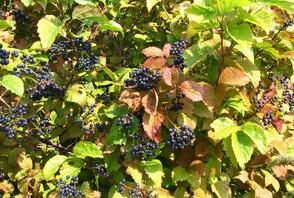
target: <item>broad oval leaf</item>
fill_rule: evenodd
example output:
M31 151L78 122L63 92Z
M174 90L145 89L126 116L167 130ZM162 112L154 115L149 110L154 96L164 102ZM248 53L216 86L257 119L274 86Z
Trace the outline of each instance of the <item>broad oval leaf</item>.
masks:
M77 84L70 86L65 95L65 100L67 101L76 103L82 106L83 105L85 105L87 101L87 96L85 88L81 84Z
M236 41L239 45L243 46L247 46L249 47L252 45L253 39L253 34L249 24L244 24L230 23L228 26L228 32L229 34L235 42Z
M265 154L267 151L267 138L262 127L257 124L249 122L246 122L245 124L241 126L241 130L253 141L259 151L263 154Z
M148 11L149 13L155 5L161 1L159 0L146 0L146 4Z
M153 115L146 113L144 113L143 118L143 127L148 137L157 143L161 142L160 141L160 128L164 118L164 115L159 112L156 113L158 114Z
M24 90L24 84L22 80L18 77L14 75L6 75L0 80L0 84L5 87L5 88L13 93L14 93L19 96L23 96Z
M130 108L135 109L136 109L140 106L141 102L141 97L139 92L137 92L127 89L129 90L125 90L121 93L120 97L120 101L121 101L127 104Z
M244 71L241 70L237 68L233 67L226 67L221 73L219 77L219 83L224 85L233 86L243 86L250 82L250 80Z
M163 69L163 71L162 76L163 80L167 85L172 86L176 85L177 82L179 77L179 73L177 68L175 67L169 68L171 67L167 67Z
M236 160L241 168L243 169L245 168L245 164L250 160L253 153L253 145L254 145L252 141L244 132L240 131L237 132L233 133L232 133L231 137L232 149L234 153Z
M239 129L239 128L234 122L234 121L226 117L220 117L212 122L210 126L214 129L214 137L219 140L220 140L229 136L233 133L237 132Z
M88 17L98 16L101 15L101 11L98 7L94 7L89 5L79 5L77 6L76 6L72 13L72 18L75 19L80 19L80 20L84 19Z
M163 171L163 167L161 161L157 159L154 159L150 161L143 161L142 160L141 165L148 176L154 183L155 185L153 186L157 187L161 187L162 179L162 178L164 175Z
M43 175L45 180L48 181L54 179L54 176L55 174L63 163L65 162L68 157L63 155L56 155L48 160L45 165L43 169Z
M88 157L97 158L103 158L102 152L99 147L95 144L89 141L81 141L76 144L73 149L73 152L77 157L82 158Z
M156 91L152 91L154 92L151 92L145 95L142 99L142 104L144 108L145 112L147 112L149 114L155 115L157 113L158 101L158 96Z
M162 57L164 55L162 50L161 49L157 47L151 46L152 47L144 48L142 51L142 53L147 57Z
M166 59L162 57L151 57L147 59L147 61L146 59L142 65L141 63L141 67L143 68L147 67L151 69L161 69L166 66Z
M193 101L202 101L203 99L201 92L202 92L202 86L196 82L194 81L184 81L180 86L181 91L185 94L187 98L191 99Z
M62 23L56 16L52 15L46 15L46 16L39 20L39 21L37 24L38 29L37 30L38 33L41 41L42 47L46 49L50 47L53 43L60 32L62 28Z

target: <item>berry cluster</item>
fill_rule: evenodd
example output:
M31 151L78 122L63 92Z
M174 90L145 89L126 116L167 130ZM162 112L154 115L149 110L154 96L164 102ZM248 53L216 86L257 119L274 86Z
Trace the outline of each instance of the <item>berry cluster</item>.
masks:
M106 167L102 164L95 164L93 168L96 173L97 173L101 176L106 178L111 179L113 178L113 175L107 172L107 171Z
M146 140L142 140L139 136L139 140L136 144L132 144L130 153L136 158L142 159L145 160L149 157L151 157L155 155L157 147L157 144L154 142Z
M185 94L182 92L181 92L177 94L175 98L172 99L172 103L170 107L169 108L170 111L174 111L175 112L183 109L184 103L183 104L180 100L185 97Z
M97 125L90 119L94 112L96 105L97 104L90 105L92 106L85 105L81 107L81 115L76 122L81 125L82 130L86 133L94 134L95 132L95 127L97 130ZM102 125L101 124L100 129L102 126L102 131L103 129Z
M140 68L142 69L135 70L131 72L130 71L129 77L130 75L130 79L125 80L125 86L131 88L133 88L139 91L146 91L151 89L157 87L159 80L160 82L161 76L159 71L158 71L154 73L148 68Z
M119 117L117 120L116 124L117 126L121 126L124 129L129 129L131 128L133 123L134 117L132 114L127 114L122 117Z
M92 51L91 43L89 41L85 41L81 38L77 38L73 39L63 40L60 39L52 45L53 46L49 49L48 54L50 61L53 61L53 63L57 63L56 61L58 56L61 56L64 61L74 61L76 62L75 67L78 71L87 71L92 70L95 66L96 63L98 63L98 58Z
M24 25L29 21L29 17L26 15L25 14L22 10L18 9L17 10L13 10L12 13L13 17L16 22L17 25Z
M9 60L10 52L11 51L3 49L3 45L1 43L0 46L0 64L3 65L7 65L9 64Z
M294 25L294 24L293 20L290 19L284 22L284 26L287 27Z
M11 112L9 113L4 114L4 113L0 115L0 132L4 132L8 138L12 138L16 136L17 127L23 127L27 125L28 124L27 119L23 118L23 115L27 113L26 112L27 104L22 104L15 108L12 108Z
M273 111L274 110L270 109L263 115L262 119L262 123L263 121L264 126L271 125L273 122L274 116Z
M96 101L98 102L102 102L102 104L106 104L104 105L110 104L111 100L111 95L108 93L102 93L104 94L100 94L96 96Z
M55 186L60 189L58 191L58 192L61 198L67 198L71 197L72 198L83 197L84 195L84 193L77 189L75 186L78 182L78 178L76 177L72 177L69 184L68 184L64 181L61 178L59 181ZM68 179L71 177L67 176L66 179Z
M155 193L153 193L153 190L147 190L144 188L140 187L140 185L138 184L127 184L125 179L124 179L119 182L119 187L117 191L118 192L122 195L125 196L123 195L133 198L156 198L159 196Z
M280 112L284 114L288 114L288 111L285 111L284 105L288 106L289 107L289 111L293 111L294 109L294 94L292 90L292 85L290 81L287 76L278 77L274 77L272 73L270 73L269 76L268 80L270 81L270 85L268 89L264 88L266 87L264 83L262 81L259 85L256 91L252 97L251 102L254 106L254 110L257 112L264 112L263 118L262 119L264 126L266 126L272 124L277 118L276 112ZM276 92L277 86L276 85L278 81L282 85L283 89L282 93L280 96L277 91Z
M13 69L14 71L14 75L19 76L23 74L27 75L31 75L33 74L37 80L37 85L34 87L29 87L26 92L31 92L30 97L33 101L37 101L43 99L41 98L59 97L63 97L65 93L66 89L65 87L60 87L55 83L50 74L49 64L44 62L41 62L39 68L30 65L35 63L34 57L31 55L29 56L25 54L24 54L20 56L20 60L21 60L23 64L19 64L14 68ZM16 54L16 52L13 53Z
M175 56L173 66L174 66L182 70L183 70L185 66L186 68L186 63L185 65L184 60L183 56L182 56L184 51L187 47L187 41L183 40L178 40L180 41L176 41L172 46L170 50L170 54L174 56Z
M178 129L174 128L171 128L167 131L169 131L167 143L170 145L173 150L180 149L182 149L190 145L193 145L195 138L195 136L192 130L188 127L184 125Z

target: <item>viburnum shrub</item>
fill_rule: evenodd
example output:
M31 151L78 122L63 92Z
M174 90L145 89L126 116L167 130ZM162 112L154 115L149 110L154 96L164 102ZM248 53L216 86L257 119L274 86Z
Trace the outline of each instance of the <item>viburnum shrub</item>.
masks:
M100 197L117 198L121 197L152 198L216 197L220 198L239 197L249 198L294 197L294 191L294 21L294 0L220 0L174 1L145 0L141 1L89 0L2 0L0 4L0 197L61 197L65 198L80 197Z

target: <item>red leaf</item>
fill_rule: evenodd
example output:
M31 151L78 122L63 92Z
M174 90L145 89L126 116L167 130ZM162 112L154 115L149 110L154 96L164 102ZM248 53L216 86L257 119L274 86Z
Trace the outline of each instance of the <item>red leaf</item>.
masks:
M139 107L141 100L140 94L139 92L135 92L130 90L125 90L121 93L120 100L121 101L127 104L130 108L135 109L138 107Z
M172 45L168 43L164 45L163 49L163 53L166 58L168 58L170 55L170 50L172 46Z
M203 92L202 88L203 87L194 81L184 81L180 86L181 91L185 94L187 98L191 99L193 101L201 101L203 100L203 96L202 96L201 92Z
M179 77L178 69L174 67L171 68L167 67L163 69L163 73L162 76L163 80L166 84L170 86L174 86L177 82Z
M162 50L156 47L152 46L147 48L146 48L142 50L142 53L147 57L163 57L163 55L164 55Z
M282 130L283 121L280 119L276 117L276 118L273 119L272 123L275 128L278 132L281 132Z
M219 83L221 84L233 86L243 86L250 82L250 80L244 71L241 70L237 68L233 67L226 67L221 73L219 77Z
M157 113L158 101L158 96L156 92L154 91L146 95L142 98L142 105L144 106L145 112L147 112L149 114L155 115Z
M143 68L147 67L153 69L163 69L161 68L165 67L166 63L166 59L162 57L152 57L148 58L142 65L141 63L141 68Z
M162 123L164 119L164 115L158 112L154 115L147 114L149 113L144 113L143 118L143 127L148 137L157 143L161 142L160 141L160 128Z
M272 169L274 173L279 179L283 181L287 179L288 175L288 170L285 166L281 165L275 165L277 166L273 166Z

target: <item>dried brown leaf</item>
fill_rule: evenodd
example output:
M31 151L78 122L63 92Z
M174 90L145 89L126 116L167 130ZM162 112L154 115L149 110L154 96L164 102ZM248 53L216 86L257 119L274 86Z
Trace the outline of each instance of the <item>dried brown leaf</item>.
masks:
M250 80L246 74L245 73L245 72L237 68L233 67L226 67L221 73L219 77L219 84L222 84L232 86L243 86L250 82Z
M154 92L150 92L150 93L145 95L142 99L142 104L145 110L145 112L147 112L149 114L155 115L157 113L158 101L158 96L156 91L152 91Z
M140 105L141 101L141 97L139 92L137 92L130 90L125 90L121 93L120 100L121 101L127 104L130 108L135 109L137 109Z
M177 82L179 77L178 69L174 67L171 68L167 67L163 69L162 77L164 82L166 82L164 83L170 86L174 86Z
M161 142L160 141L160 128L162 123L164 119L164 115L162 113L158 112L156 113L158 114L153 115L146 113L144 113L143 118L143 127L148 137L157 143Z
M152 46L147 48L146 48L142 50L142 53L147 57L163 57L163 55L164 55L162 50L156 47Z
M148 58L142 65L141 63L141 68L143 68L147 67L153 69L161 69L165 67L166 63L166 59L162 57L152 57Z

